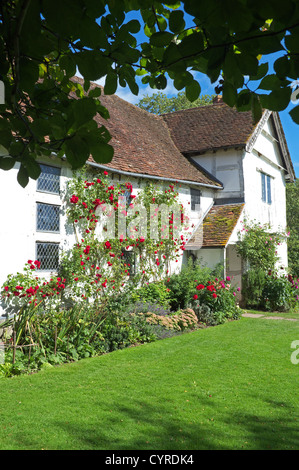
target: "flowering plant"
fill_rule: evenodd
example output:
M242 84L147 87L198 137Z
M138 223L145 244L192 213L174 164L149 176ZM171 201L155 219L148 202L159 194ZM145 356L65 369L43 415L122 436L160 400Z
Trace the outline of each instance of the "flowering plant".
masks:
M69 202L67 212L69 220L73 225L77 241L76 245L63 256L62 272L72 290L72 294L82 298L92 297L101 301L112 293L121 291L129 282L134 286L142 286L152 280L157 281L163 279L169 269L170 260L178 261L185 248L188 226L188 220L183 207L178 198L178 192L173 184L162 190L156 185L150 184L143 188L135 191L131 183L110 182L108 172L86 179L86 175L78 173L69 184L67 196ZM161 206L165 211L164 216L158 217ZM180 234L180 229L185 232Z
M37 275L36 271L40 266L40 262L37 260L28 260L24 268L23 273L17 273L16 275L10 274L2 287L1 296L6 306L12 308L17 307L21 307L24 305L30 305L35 306L40 303L51 300L59 301L61 300L61 296L65 288L65 280L58 276L53 276L48 280Z
M238 318L239 314L239 309L236 300L236 292L240 291L240 287L236 288L231 284L231 279L228 275L225 280L220 280L216 277L213 281L209 281L206 285L196 283L194 296L193 297L193 307L197 313L200 306L204 305L208 307L212 314L216 314L218 312L222 313L223 320L230 318Z

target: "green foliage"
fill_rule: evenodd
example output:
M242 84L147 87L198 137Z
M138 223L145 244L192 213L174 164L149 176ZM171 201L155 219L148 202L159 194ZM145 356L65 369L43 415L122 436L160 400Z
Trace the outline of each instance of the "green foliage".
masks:
M271 227L269 224L261 224L253 222L244 221L242 230L238 233L239 241L236 246L236 250L239 256L241 256L243 260L249 264L250 268L258 269L262 269L266 272L275 268L275 265L278 260L277 247L286 239L286 235L278 232L274 233L270 233Z
M288 240L288 264L291 272L294 276L299 277L299 180L296 179L295 183L288 183L286 186L286 200L287 222L290 232L290 236Z
M290 274L286 275L282 272L278 273L274 271L270 271L266 274L263 269L250 269L243 276L243 288L242 286L243 299L246 307L258 310L279 311L288 311L296 306L298 302L298 280L294 279Z
M154 93L153 95L145 95L137 104L138 107L152 113L157 114L163 114L191 108L201 106L207 105L212 103L213 96L205 95L201 96L195 100L192 101L188 99L188 94L186 97L187 89L185 94L184 90L180 92L175 96L169 98L165 93L161 92Z
M294 307L296 303L296 298L294 294L294 286L292 282L285 276L278 276L274 274L267 276L263 291L264 303L264 309L271 311L287 311Z
M165 307L169 307L170 301L170 289L165 285L163 281L158 282L153 282L149 283L138 289L133 292L131 296L131 301L135 303L139 301L144 302L155 302L161 306Z
M9 170L15 162L19 162L18 182L25 187L30 178L37 179L40 170L36 160L40 155L57 154L66 158L73 168L80 168L90 155L98 162L109 162L113 155L109 133L98 127L93 119L98 112L105 120L110 116L98 99L99 90L95 93L89 82L105 77L105 94L114 93L117 86L128 86L133 94L139 95L138 77L152 88L162 90L166 88L168 75L178 91L185 89L187 99L195 103L201 92L196 72L206 75L215 86L215 93L222 93L225 102L241 111L251 110L255 122L260 118L263 108L280 111L288 106L291 96L291 81L297 79L299 74L298 48L299 26L299 8L296 0L286 0L283 5L276 1L245 1L193 0L160 2L149 0L100 1L80 0L46 0L38 1L18 0L13 2L6 0L1 2L0 19L0 75L5 85L5 104L0 106L0 139L8 154L0 159L0 168ZM268 74L267 62L260 64L261 56L270 57L279 52L274 64L275 74ZM77 68L83 77L82 83L74 83L73 78ZM290 113L293 120L299 123L297 106ZM134 11L138 19L133 19L128 14ZM139 43L136 35L144 32Z
M244 303L247 308L259 308L264 304L263 292L266 281L267 275L264 269L260 268L256 268L250 269L242 275L242 291L243 299Z
M182 266L180 273L170 276L166 281L166 285L170 290L170 305L173 311L185 308L192 302L194 293L194 287L196 282L199 283L206 284L216 273L210 269L202 266L199 263L194 266L192 260L190 259L187 264Z

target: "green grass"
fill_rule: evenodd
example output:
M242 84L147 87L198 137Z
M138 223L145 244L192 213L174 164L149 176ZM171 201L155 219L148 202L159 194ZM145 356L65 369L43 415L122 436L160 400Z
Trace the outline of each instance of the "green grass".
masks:
M299 366L290 362L292 340L299 340L299 322L293 322L244 318L238 321L141 346L117 351L103 356L53 368L33 375L0 380L0 449L39 449L60 450L65 449L130 450L261 449L299 449L298 421L299 415L298 381Z

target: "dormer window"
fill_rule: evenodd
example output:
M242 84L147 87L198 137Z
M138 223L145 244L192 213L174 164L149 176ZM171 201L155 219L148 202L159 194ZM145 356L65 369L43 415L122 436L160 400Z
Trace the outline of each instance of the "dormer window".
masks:
M261 173L261 187L262 197L262 201L267 203L270 204L272 203L271 190L271 176L268 175L264 173Z

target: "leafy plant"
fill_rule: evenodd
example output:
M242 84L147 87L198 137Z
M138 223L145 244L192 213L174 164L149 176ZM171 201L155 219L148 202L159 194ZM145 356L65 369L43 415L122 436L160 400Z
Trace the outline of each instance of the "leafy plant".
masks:
M275 266L278 260L278 255L277 248L287 238L286 234L278 232L272 233L270 224L261 224L254 222L243 221L243 227L238 235L239 239L238 244L236 244L236 250L239 256L253 269L262 269L266 272L275 269Z

